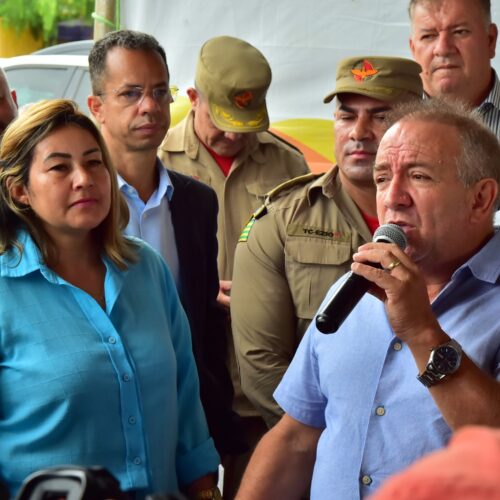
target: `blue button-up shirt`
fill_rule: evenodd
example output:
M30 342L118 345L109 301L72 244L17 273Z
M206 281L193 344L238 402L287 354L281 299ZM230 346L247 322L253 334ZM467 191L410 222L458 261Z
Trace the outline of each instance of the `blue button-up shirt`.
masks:
M166 262L178 287L180 283L179 274L179 262L169 202L172 198L174 189L167 171L158 158L156 166L158 173L159 182L157 188L146 203L140 198L137 190L118 175L118 185L127 202L130 213L130 220L125 230L125 234L143 239L162 255Z
M366 294L335 334L325 335L318 331L313 320L289 368L275 393L276 400L289 415L302 423L319 428L325 428L319 440L311 490L311 499L337 498L344 500L356 500L374 492L386 478L407 466L426 453L444 446L450 437L451 431L426 388L417 379L417 367L409 348L393 334L382 302ZM480 251L454 273L450 281L432 303L432 308L443 330L460 343L468 356L484 371L500 380L500 324L497 318L500 295L500 235L498 232ZM326 298L325 303L336 290L334 285Z
M40 253L30 237L23 233L24 251L20 260L16 249L0 256L0 482L6 482L13 495L27 475L39 469L62 464L101 465L109 469L119 480L123 489L145 492L176 492L180 486L217 469L218 457L208 431L200 401L197 372L192 353L189 327L169 272L160 256L146 244L137 240L139 260L123 272L105 258L105 310L87 293L63 280L40 261Z

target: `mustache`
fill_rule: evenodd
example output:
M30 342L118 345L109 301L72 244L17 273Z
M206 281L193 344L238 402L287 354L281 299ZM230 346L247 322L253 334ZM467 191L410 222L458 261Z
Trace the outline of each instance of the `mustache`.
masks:
M361 142L360 140L355 142L349 143L344 147L344 153L351 154L355 152L361 152L369 154L377 154L378 145L377 144Z
M450 66L457 67L458 65L456 62L449 58L444 57L437 60L432 61L429 68L429 72L433 72L445 66Z

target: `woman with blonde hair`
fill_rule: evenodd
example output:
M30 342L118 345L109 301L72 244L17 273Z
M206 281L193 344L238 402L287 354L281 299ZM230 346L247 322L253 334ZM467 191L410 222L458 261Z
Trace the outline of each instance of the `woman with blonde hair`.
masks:
M122 235L128 217L103 140L92 121L67 100L42 101L30 107L6 129L0 148L0 479L13 495L27 475L39 469L64 464L105 466L116 476L123 488L139 498L150 492L173 493L181 489L193 493L213 485L219 460L208 431L199 398L198 378L191 350L189 327L172 279L162 259L145 242Z

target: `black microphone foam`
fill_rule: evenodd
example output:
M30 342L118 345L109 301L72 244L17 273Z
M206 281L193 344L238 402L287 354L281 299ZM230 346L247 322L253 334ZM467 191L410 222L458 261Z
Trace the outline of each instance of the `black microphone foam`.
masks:
M331 298L319 312L316 317L316 326L319 331L323 333L335 333L359 301L372 285L370 281L361 276L350 271L346 276L343 283L339 287ZM401 227L395 224L386 224L379 227L374 233L373 240L375 242L393 243L403 250L406 248L407 242L406 236ZM376 267L381 267L380 265L370 264Z

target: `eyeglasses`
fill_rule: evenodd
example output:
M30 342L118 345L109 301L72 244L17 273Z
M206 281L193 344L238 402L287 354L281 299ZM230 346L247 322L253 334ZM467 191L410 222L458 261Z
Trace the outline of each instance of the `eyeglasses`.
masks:
M146 91L142 86L127 86L117 89L113 89L109 92L102 92L97 95L101 96L105 96L108 94L113 94L122 106L140 105L146 96L146 95L150 95L157 104L162 105L168 103L172 103L177 95L179 90L177 86L170 86L169 88L159 87L154 88L150 91Z

